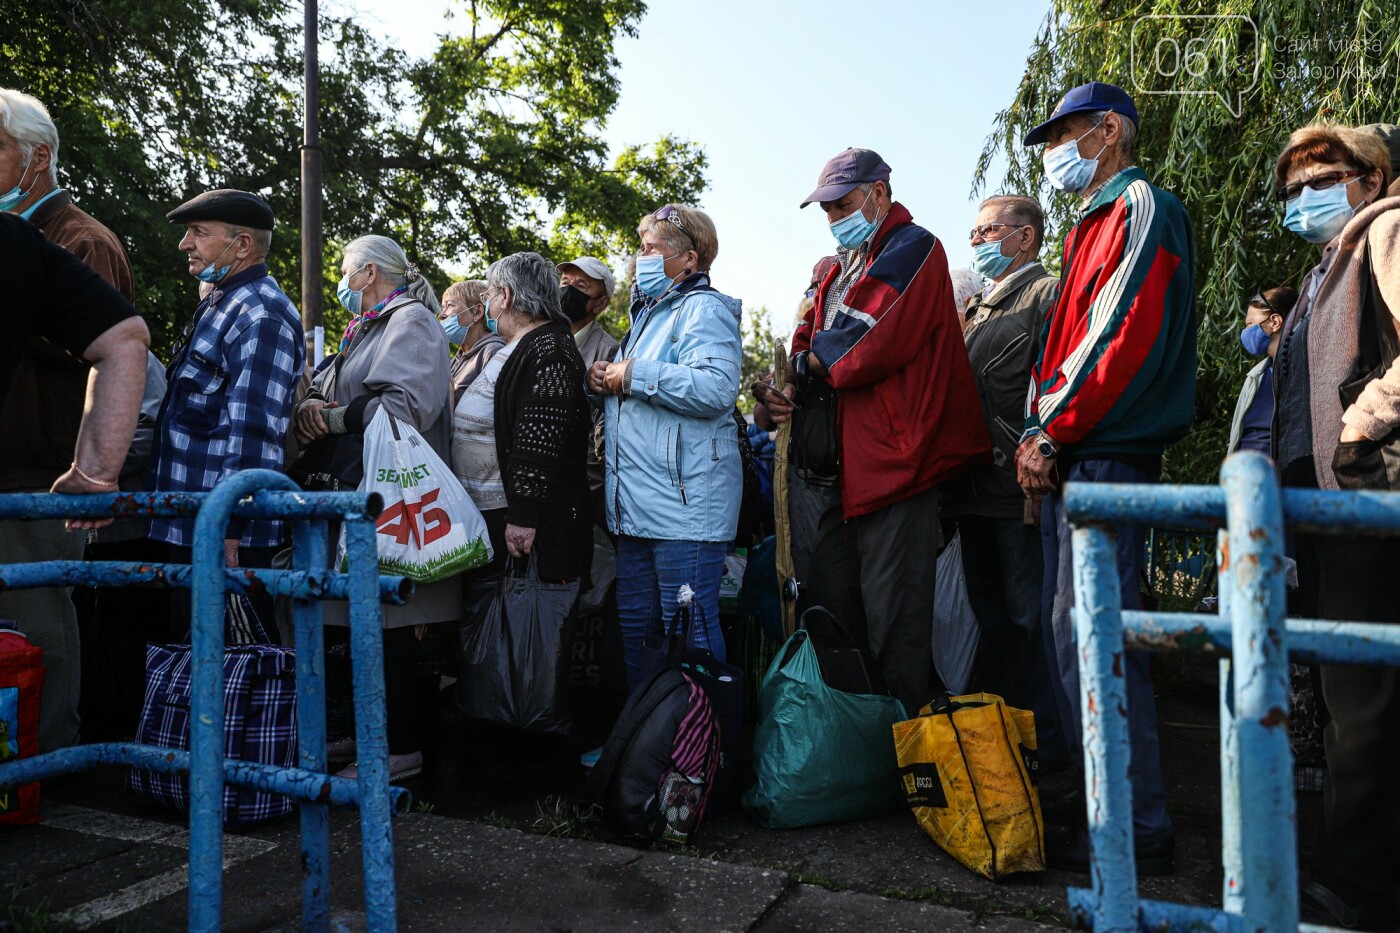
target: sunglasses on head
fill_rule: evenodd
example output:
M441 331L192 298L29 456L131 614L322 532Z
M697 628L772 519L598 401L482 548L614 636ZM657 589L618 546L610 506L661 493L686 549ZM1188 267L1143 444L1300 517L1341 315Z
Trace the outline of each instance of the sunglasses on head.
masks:
M1261 293L1257 293L1250 299L1249 304L1262 307L1269 311L1271 314L1285 317L1285 315L1274 307Z
M658 220L666 221L673 225L694 242L694 238L686 227L677 219L676 210L673 206L667 205L656 212L654 216Z

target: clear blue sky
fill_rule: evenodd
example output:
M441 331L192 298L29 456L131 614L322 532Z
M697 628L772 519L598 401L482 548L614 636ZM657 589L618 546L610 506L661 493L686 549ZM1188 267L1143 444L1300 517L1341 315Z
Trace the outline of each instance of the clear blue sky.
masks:
M818 258L833 251L833 242L818 206L797 210L827 159L848 146L874 148L891 164L894 196L942 240L952 266L966 265L971 255L966 236L976 209L969 195L972 172L995 113L1006 106L1024 69L1025 56L1049 6L1046 0L1011 0L971 5L951 0L890 0L879 5L828 0L652 0L635 39L623 39L616 50L622 65L620 102L605 132L614 147L653 140L668 132L703 144L711 164L702 205L716 222L721 247L712 273L716 287L743 300L746 309L767 305L782 332ZM450 31L458 24L441 19L447 0L355 0L353 6L375 20L410 54L427 54L435 45L434 33Z

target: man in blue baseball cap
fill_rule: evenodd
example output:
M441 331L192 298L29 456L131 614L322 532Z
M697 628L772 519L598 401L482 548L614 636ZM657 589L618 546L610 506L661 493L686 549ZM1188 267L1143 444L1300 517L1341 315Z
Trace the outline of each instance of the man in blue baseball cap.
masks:
M1079 196L1079 220L1065 238L1059 296L1048 315L1038 361L1033 368L1029 414L1017 456L1018 481L1027 497L1045 496L1041 521L1046 570L1043 599L1050 621L1044 628L1049 662L1071 762L1083 763L1079 673L1071 609L1073 604L1070 541L1060 490L1062 482L1152 483L1159 481L1164 446L1187 435L1193 417L1196 361L1193 237L1190 219L1178 198L1150 184L1133 159L1140 118L1132 99L1118 86L1092 81L1067 92L1047 119L1024 136L1025 145L1044 145L1043 166L1053 187ZM1149 660L1145 652L1129 651L1126 660L1136 863L1139 874L1160 874L1173 870L1174 834L1166 808ZM1046 802L1046 819L1073 825L1078 831L1046 848L1050 867L1088 872L1089 848L1081 798ZM1144 544L1142 527L1115 527L1123 608L1137 610Z

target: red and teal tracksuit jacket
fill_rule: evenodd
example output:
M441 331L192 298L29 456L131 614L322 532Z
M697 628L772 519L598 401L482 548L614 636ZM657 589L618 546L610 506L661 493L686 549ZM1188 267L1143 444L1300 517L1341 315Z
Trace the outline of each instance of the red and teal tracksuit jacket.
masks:
M1042 354L1032 371L1026 433L1044 432L1071 460L1116 455L1161 456L1165 445L1186 436L1193 418L1197 355L1192 226L1186 210L1176 197L1150 184L1141 168L1129 167L1109 179L1064 241L1060 295L1042 328Z
M827 369L827 381L836 389L843 515L848 519L880 510L928 489L975 463L991 462L990 440L962 334L944 251L934 234L914 224L908 210L896 201L875 235L863 274L851 285L829 328L822 328L825 297L841 270L834 266L820 285L814 303L794 333L792 352L809 349Z

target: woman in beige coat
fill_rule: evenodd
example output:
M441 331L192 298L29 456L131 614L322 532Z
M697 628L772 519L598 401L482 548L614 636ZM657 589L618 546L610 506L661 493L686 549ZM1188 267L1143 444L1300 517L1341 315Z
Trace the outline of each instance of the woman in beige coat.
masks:
M391 238L365 235L346 246L338 294L352 316L337 359L318 373L307 397L297 408L294 428L302 444L332 434L363 433L381 406L403 423L412 424L444 462L450 462L452 418L449 342L438 319L439 305L431 287ZM419 774L422 767L423 725L429 711L421 709L416 679L413 643L430 623L455 622L461 609L461 577L419 586L408 605L383 607L387 715L391 781ZM327 623L345 625L345 605L327 604ZM330 752L343 759L353 757L353 739L333 742ZM340 774L351 778L357 773L353 764Z
M1284 204L1284 226L1320 249L1319 264L1305 277L1297 303L1287 316L1275 360L1276 409L1272 449L1285 486L1330 489L1387 489L1400 425L1400 366L1394 354L1400 317L1400 199L1383 196L1392 177L1391 155L1375 128L1317 124L1294 131L1275 165L1275 194ZM1311 882L1301 891L1303 921L1359 929L1392 929L1400 924L1400 871L1393 856L1395 826L1400 824L1400 798L1395 793L1396 734L1400 731L1400 670L1322 664L1320 681L1332 722L1324 732L1326 768L1322 833L1311 863ZM1400 559L1400 539L1298 535L1296 541L1300 589L1323 619L1400 624L1400 591L1393 582Z

